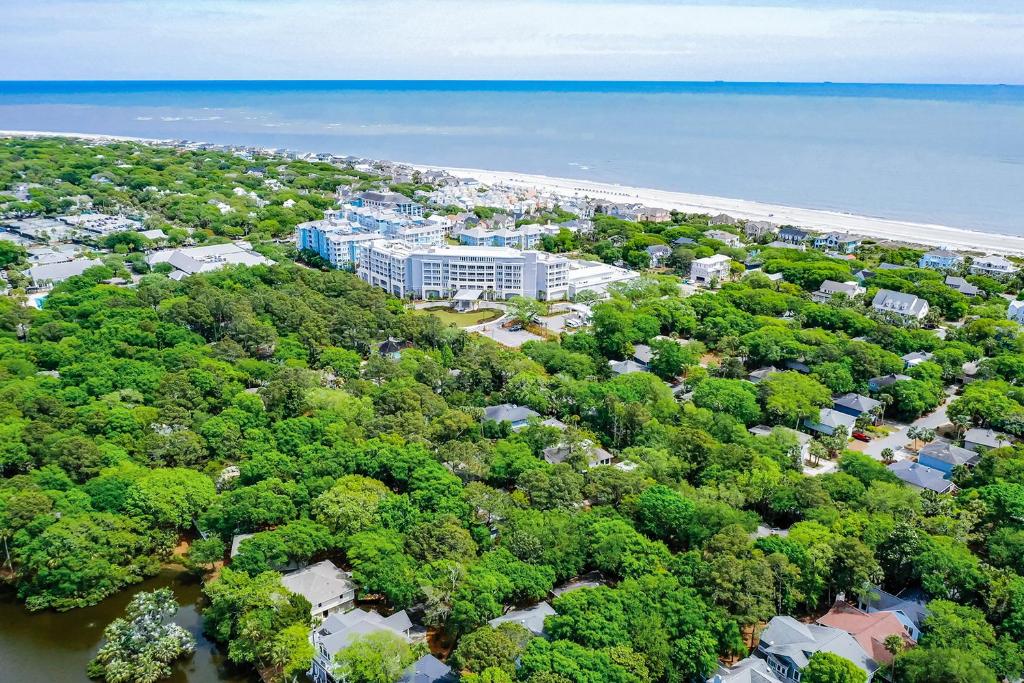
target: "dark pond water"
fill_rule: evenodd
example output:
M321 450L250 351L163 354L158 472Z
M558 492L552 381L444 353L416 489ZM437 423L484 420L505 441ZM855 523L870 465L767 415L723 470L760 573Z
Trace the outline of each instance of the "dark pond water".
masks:
M203 637L201 616L196 608L202 592L199 582L188 574L168 569L157 576L112 597L96 606L64 612L29 613L10 592L0 592L0 680L21 683L88 683L85 668L101 644L103 628L121 614L135 592L171 586L180 604L175 621L195 635L197 643L196 651L192 657L179 663L169 681L175 683L254 683L258 678L233 668L214 644Z

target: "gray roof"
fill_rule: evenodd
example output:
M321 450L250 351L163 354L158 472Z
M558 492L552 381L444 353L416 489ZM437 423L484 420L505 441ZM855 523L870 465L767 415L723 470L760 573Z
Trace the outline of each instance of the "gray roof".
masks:
M488 622L491 626L496 627L502 623L511 622L520 624L536 635L541 635L544 631L544 621L546 617L557 614L553 607L547 602L542 602L533 607L525 610L513 611L491 620Z
M721 666L716 676L710 677L706 683L783 683L783 681L772 672L765 660L753 656L749 656L728 668Z
M807 666L810 656L817 652L829 652L848 659L867 673L871 673L879 667L850 634L840 629L814 624L804 624L791 617L785 616L777 616L772 618L760 638L760 647L769 653L790 659L798 668L802 669Z
M968 442L992 448L1008 445L1012 442L1008 436L990 429L972 428L966 432L964 439L965 443Z
M927 607L927 598L923 591L912 589L905 589L898 595L894 595L885 591L879 587L873 586L869 597L865 602L869 610L882 611L900 611L905 615L920 629L924 620L930 613Z
M402 637L413 626L405 610L385 617L376 612L359 609L354 609L348 612L331 614L316 630L316 635L332 659L337 652L348 646L355 637L384 630L389 630Z
M940 248L940 249L931 250L925 253L924 256L927 256L939 258L962 258L959 254L950 250Z
M398 683L439 683L456 680L451 668L429 653L422 657L409 667Z
M80 260L35 265L28 269L28 275L34 283L40 284L46 281L56 283L81 274L89 268L104 265L101 261L94 259L78 259Z
M638 361L646 364L650 362L653 356L650 346L643 344L635 344L633 351L633 358Z
M889 311L907 315L918 315L921 311L927 305L926 301L912 294L885 289L881 289L876 294L872 302L872 307L881 311Z
M841 282L829 280L824 280L820 286L818 291L827 294L843 293L851 297L855 296L861 290L860 285L854 282Z
M980 292L980 288L968 282L965 278L956 276L947 276L945 279L945 284L950 287L958 291L966 296L977 296Z
M665 245L654 245L647 247L645 251L652 256L656 254L660 254L665 255L671 253L671 249Z
M748 380L754 383L756 383L766 378L770 375L778 372L778 368L770 367L763 367L753 371L748 374Z
M906 354L901 357L906 363L912 363L916 361L925 361L929 360L933 357L932 353L924 351L920 351L916 352L913 352Z
M956 446L948 442L935 442L925 445L919 452L919 457L926 456L953 466L964 465L972 465L978 462L980 455L972 450Z
M887 387L899 381L905 381L913 379L907 375L899 374L892 374L871 378L868 382L879 389Z
M821 408L818 415L817 424L833 428L837 428L841 426L852 429L856 422L856 418L850 415L828 408Z
M508 421L512 423L524 421L534 417L539 417L539 413L527 407L506 403L484 408L485 419L492 420L498 422Z
M351 581L348 573L340 569L328 559L300 570L283 576L281 580L283 585L290 591L306 598L315 607L355 590L355 584Z
M636 372L647 372L647 365L628 359L621 361L609 361L609 366L612 373L618 375Z
M678 246L687 245L691 245L696 243L695 240L688 237L679 237L673 241L673 245L674 244Z
M839 406L859 411L861 413L869 412L881 406L881 402L877 400L855 393L848 393L834 400L832 404Z
M905 483L920 488L942 493L949 491L953 484L947 479L942 471L908 460L902 460L888 466L889 470Z

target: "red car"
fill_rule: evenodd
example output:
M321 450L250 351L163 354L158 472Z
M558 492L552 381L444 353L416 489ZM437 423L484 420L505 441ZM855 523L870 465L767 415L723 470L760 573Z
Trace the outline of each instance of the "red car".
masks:
M864 442L867 442L871 441L871 437L862 431L857 431L852 432L852 437L857 440Z

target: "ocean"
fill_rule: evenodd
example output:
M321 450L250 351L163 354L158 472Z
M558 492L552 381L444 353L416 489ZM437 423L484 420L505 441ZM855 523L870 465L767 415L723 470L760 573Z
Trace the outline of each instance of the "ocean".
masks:
M506 170L736 198L1019 235L1024 234L1024 86L607 82L341 81L177 82L0 82L0 129L52 130L270 146L448 166Z

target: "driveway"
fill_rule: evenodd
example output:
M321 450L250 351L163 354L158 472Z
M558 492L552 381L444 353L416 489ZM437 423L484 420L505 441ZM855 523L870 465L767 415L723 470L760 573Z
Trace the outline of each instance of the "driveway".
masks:
M891 422L885 422L886 426L894 429L890 434L882 438L876 439L866 444L863 452L881 461L881 452L886 448L892 448L898 459L910 456L903 449L911 440L907 435L909 428L914 427L934 429L949 423L947 412L948 403L953 399L953 389L947 389L947 395L942 404L931 413L921 417L910 424Z
M472 329L474 331L490 338L505 346L513 348L517 348L528 341L535 340L543 340L543 338L530 332L525 330L513 331L500 327L498 320Z

